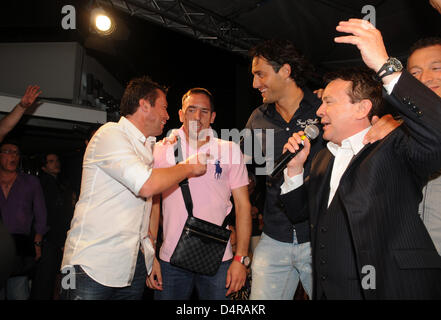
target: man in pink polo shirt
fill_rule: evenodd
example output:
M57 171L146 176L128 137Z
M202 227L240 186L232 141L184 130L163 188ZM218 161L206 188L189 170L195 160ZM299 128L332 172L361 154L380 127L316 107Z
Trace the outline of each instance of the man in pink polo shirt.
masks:
M215 138L210 125L214 121L216 114L214 110L212 94L207 90L202 88L195 88L188 91L182 98L182 108L178 113L183 126L173 134L180 137L182 151L185 158L197 152L208 152L211 158L207 163L207 172L203 176L189 179L189 187L193 203L193 215L220 226L233 207L230 198L232 193L235 206L237 238L237 250L233 260L232 246L229 242L221 265L216 275L208 276L197 274L183 269L170 264L170 259L177 244L188 215L183 198L181 190L178 185L174 186L162 193L163 237L163 243L160 250L160 261L154 260L153 269L147 280L147 284L150 288L155 289L155 300L180 300L189 299L195 286L200 299L213 299L217 300L226 299L229 294L237 291L244 285L249 261L247 256L251 230L251 222L250 205L247 187L248 183L248 177L242 154L238 145L231 142ZM175 165L174 144L166 143L157 143L154 149L154 167L169 167ZM160 209L160 198L155 198L153 203L150 226L151 237L156 239L159 221Z

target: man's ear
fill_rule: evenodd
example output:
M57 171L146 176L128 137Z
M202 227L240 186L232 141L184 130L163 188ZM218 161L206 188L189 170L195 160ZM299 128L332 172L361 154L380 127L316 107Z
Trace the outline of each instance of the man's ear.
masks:
M357 112L357 118L360 119L367 118L372 108L372 102L368 99L363 99L359 104Z
M147 100L142 98L140 99L139 100L139 108L141 108L141 110L146 112L150 110L151 106L150 102Z
M284 78L286 79L290 77L291 73L291 66L288 64L286 63L280 68L278 73Z
M213 124L216 116L216 112L213 112L211 113L210 124Z
M182 109L179 109L178 114L179 114L179 118L182 124L183 122L184 124L184 113Z

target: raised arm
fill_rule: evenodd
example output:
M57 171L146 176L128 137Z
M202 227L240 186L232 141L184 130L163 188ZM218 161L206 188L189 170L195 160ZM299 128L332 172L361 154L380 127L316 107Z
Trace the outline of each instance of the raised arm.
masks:
M397 146L397 152L402 152L411 166L423 175L431 173L438 169L441 162L441 99L431 90L404 70L394 72L381 79L387 92L386 98L396 109L400 113L405 124L408 138L402 141L400 146ZM338 31L351 34L335 38L336 42L356 45L360 52L363 60L367 66L377 73L389 59L380 31L367 21L358 19L351 19L340 22L337 27Z
M29 107L33 105L37 97L42 93L39 86L35 85L28 86L24 95L21 100L7 116L0 120L0 141L2 141L7 134L12 130L19 121L25 112Z

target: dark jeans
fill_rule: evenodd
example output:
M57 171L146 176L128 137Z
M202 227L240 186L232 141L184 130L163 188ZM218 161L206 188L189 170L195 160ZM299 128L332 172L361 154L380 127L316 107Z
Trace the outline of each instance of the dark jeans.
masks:
M226 293L228 289L226 287L226 278L228 269L231 263L231 260L223 262L222 263L217 273L213 276L200 275L172 265L168 262L160 261L163 284L163 291L156 290L154 294L154 300L189 300L195 286L197 290L199 299L204 300L227 300Z
M44 240L42 248L42 255L37 265L35 275L32 284L31 299L40 300L52 300L54 296L54 291L56 287L56 281L61 265L63 253L60 247L57 246L51 242Z
M146 275L146 269L143 254L139 251L133 280L130 286L118 288L119 287L110 287L102 285L90 278L79 265L75 265L75 289L62 289L62 299L67 300L140 300L142 299L145 287Z

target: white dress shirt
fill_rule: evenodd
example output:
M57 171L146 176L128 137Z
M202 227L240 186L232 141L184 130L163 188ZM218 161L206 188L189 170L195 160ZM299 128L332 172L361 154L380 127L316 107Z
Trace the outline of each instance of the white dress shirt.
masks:
M363 141L364 137L372 126L369 127L342 141L341 147L329 141L327 144L328 149L335 157L331 175L330 186L330 192L328 200L328 208L332 201L339 184L341 178L348 166L353 156L357 154L364 146ZM303 172L290 178L287 174L287 168L284 171L284 182L281 187L281 194L284 194L300 187L303 183ZM402 74L398 74L388 85L383 85L389 96L392 92L394 87Z
M328 208L332 200L339 185L340 179L347 168L351 160L364 146L363 141L364 137L372 126L369 127L342 141L341 146L329 141L327 144L327 148L335 157L332 170L330 182L330 191L328 201ZM287 169L284 169L284 175L285 181L281 187L282 195L303 185L303 172L290 178L287 174Z
M76 206L64 250L62 269L68 266L80 265L89 276L100 284L112 287L122 287L130 285L133 277L141 240L143 236L147 235L151 208L151 198L147 199L138 196L139 191L152 172L153 160L152 148L156 139L152 137L147 138L126 118L122 117L118 123L111 122L104 125L98 130L88 145L83 160L83 169L80 198Z

